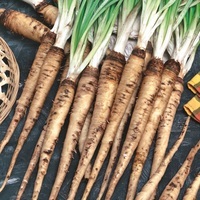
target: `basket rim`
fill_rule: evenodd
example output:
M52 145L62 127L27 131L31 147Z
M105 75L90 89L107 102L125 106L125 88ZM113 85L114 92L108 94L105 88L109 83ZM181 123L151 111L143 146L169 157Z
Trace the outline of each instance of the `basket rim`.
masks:
M19 67L17 61L13 52L5 40L1 37L0 38L0 43L2 47L2 49L0 49L6 53L4 54L8 54L9 60L9 67L11 67L13 69L14 73L14 79L11 80L14 82L12 89L12 94L10 94L9 101L7 98L6 102L2 102L0 105L0 124L3 122L10 112L16 100L18 91L19 90L20 72ZM6 95L10 92L11 88L8 88L5 94ZM1 72L1 68L0 70Z

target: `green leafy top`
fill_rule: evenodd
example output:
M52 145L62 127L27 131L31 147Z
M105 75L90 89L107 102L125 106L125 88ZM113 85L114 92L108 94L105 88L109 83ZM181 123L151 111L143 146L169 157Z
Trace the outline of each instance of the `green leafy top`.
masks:
M174 30L174 26L177 26L177 23L181 21L178 16L179 16L180 13L178 12L181 4L181 0L176 0L171 6L166 9L166 13L165 17L160 25L156 30L154 34L153 47L154 45L154 57L158 57L158 58L162 59L164 53L172 36L172 34ZM183 10L188 9L188 7L189 3L191 4L192 0L187 1L189 2L188 4L185 4L182 8L181 12L183 12ZM162 3L160 6L162 7L169 2L166 0L162 2ZM181 17L183 18L183 14Z
M171 53L173 58L181 63L190 55L192 51L195 47L199 40L200 34L200 4L196 4L188 9L188 11L185 15L179 26L176 28L175 33L173 39L173 43L175 44L173 52Z
M112 27L117 16L119 11L119 9L123 0L83 0L76 18L72 35L70 51L70 66L69 71L67 76L70 77L77 78L77 77L87 65L91 60L103 41L106 37ZM100 36L98 40L98 42L96 42L88 56L82 62L83 55L86 45L89 32L92 28L96 26L95 23L99 23L97 21L102 14L107 14L107 16L104 21L105 24L101 24L104 26L101 26L102 31ZM110 7L115 4L115 9ZM109 9L109 12L106 12L107 9Z
M140 1L141 4L141 0L124 0L122 4L121 9L118 26L123 26L123 25L127 19L127 18L133 9Z
M75 16L75 11L77 4L78 6L78 1L74 0L59 0L58 3L58 15L55 23L52 29L52 31L56 33L57 34L56 39L56 41L54 45L63 49L66 43L66 42L71 35Z
M118 19L117 36L116 43L114 49L114 51L119 52L122 54L124 54L125 48L129 37L133 27L134 21L135 23L136 18L139 13L141 9L142 1L140 0L124 0L121 9Z
M148 42L153 34L155 30L162 22L166 15L168 8L177 0L162 0L164 1L158 0L153 1L151 0L143 0L142 3L142 8L141 17L140 28L139 32L137 45L141 48L145 49L147 45Z

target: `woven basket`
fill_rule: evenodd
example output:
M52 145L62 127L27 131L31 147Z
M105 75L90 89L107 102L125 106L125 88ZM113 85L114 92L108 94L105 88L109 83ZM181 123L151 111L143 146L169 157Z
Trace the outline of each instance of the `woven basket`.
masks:
M17 62L13 53L5 41L0 37L0 125L5 118L6 118L15 102L19 86L19 68Z

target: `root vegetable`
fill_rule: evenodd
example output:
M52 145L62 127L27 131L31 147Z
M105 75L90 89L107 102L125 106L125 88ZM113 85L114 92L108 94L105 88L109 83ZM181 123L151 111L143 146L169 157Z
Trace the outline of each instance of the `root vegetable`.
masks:
M78 148L80 153L82 153L85 141L87 138L87 136L89 128L91 121L93 109L93 104L87 114L83 127L81 131L78 143ZM84 176L85 179L88 179L90 175L92 167L91 163L89 163Z
M30 71L24 86L22 93L20 97L17 101L17 106L16 106L14 115L10 124L7 130L6 134L0 143L0 151L1 153L5 146L8 143L16 128L22 118L25 114L27 109L31 102L34 95L37 82L40 72L42 66L45 58L50 48L53 44L55 39L55 34L52 32L48 32L44 37L44 38L38 50L33 63L30 69Z
M195 178L192 183L187 189L185 194L183 198L183 200L195 200L197 196L198 190L199 192L200 184L200 173L198 173L198 174Z
M112 171L115 163L116 163L117 157L119 150L123 133L125 126L127 123L128 118L131 116L132 110L136 100L137 92L138 94L138 89L141 83L143 77L141 74L139 80L137 83L137 87L134 91L127 107L123 117L121 121L116 134L113 142L109 160L106 171L104 177L99 194L97 199L101 199L107 187L110 177ZM144 68L145 71L146 69L146 67L151 59L152 55L152 46L149 44L147 49L146 52Z
M139 179L141 174L147 157L153 140L155 135L161 118L164 112L167 105L167 103L171 95L172 90L173 90L176 79L180 70L180 68L179 63L176 62L172 60L170 60L165 63L165 68L162 75L161 86L156 97L155 96L155 101L153 105L152 110L147 123L143 134L137 148L132 168L132 172L130 177L128 190L127 199L131 199L134 198L136 191Z
M37 20L25 14L18 11L6 9L1 13L0 18L0 24L1 24L7 28L9 30L24 37L28 38L32 40L40 43L41 42L43 37L49 30L49 28Z
M179 137L174 144L163 160L161 164L154 174L153 174L147 182L143 187L142 189L137 195L135 199L138 200L149 200L159 183L165 172L172 158L177 151L183 140L187 131L188 126L190 121L190 117L187 117L187 119L181 133Z
M174 121L175 115L180 102L182 91L183 93L183 81L181 77L178 77L175 83L174 88L170 97L169 101L165 110L162 118L159 124L159 126L157 132L155 149L154 150L153 161L152 163L150 176L155 173L155 172L161 163L165 155L169 140L172 126ZM151 199L155 199L153 197L154 196L157 194L155 192L154 194Z
M10 165L3 183L0 189L0 191L2 191L6 184L11 174L18 156L18 155L22 148L29 134L38 118L46 98L56 77L64 55L63 49L53 46L52 46L47 54L41 70L40 73L36 88L36 91L33 98L25 124L18 140L18 142L14 152L11 160Z
M177 199L180 192L181 187L182 188L185 181L187 177L190 172L190 169L196 154L199 151L200 147L200 141L198 141L196 145L191 149L188 155L178 171L167 185L163 191L159 199L161 200L170 199L174 200Z
M148 119L152 109L155 96L156 96L160 86L161 80L161 75L163 68L163 64L160 60L154 59L152 59L149 63L139 91L138 97L134 108L129 126L129 127L120 155L116 168L110 182L106 196L107 199L111 198L113 192L119 180L127 166L140 140L146 125Z
M45 3L43 4L41 6L41 4L36 7L36 11L42 15L46 23L52 25L55 23L58 12L57 6L56 8L55 6Z
M25 190L31 176L31 175L37 164L39 159L42 147L46 132L46 126L48 125L45 125L40 135L36 145L30 161L28 167L24 176L19 190L17 195L16 200L20 200ZM68 59L67 59L65 64L64 69L62 73L62 77L66 77L69 66L69 64ZM61 77L61 83L63 79ZM68 58L70 56L66 57ZM48 119L47 120L48 122Z
M43 179L47 171L48 166L56 144L57 143L58 135L60 132L61 128L63 125L66 117L68 113L72 102L74 97L75 88L76 82L75 84L75 80L66 79L61 82L61 83L54 101L52 109L51 109L47 124L46 133L41 152L38 171L36 179L34 186L34 190L33 192L32 199L37 199L42 185Z
M39 158L39 157L43 143L45 135L46 129L46 127L44 127L43 131L41 133L34 150L33 154L29 163L28 167L24 176L21 184L17 195L16 200L20 200L25 190L31 176L33 171L35 168L38 162Z
M54 6L49 3L46 2L46 0L39 0L41 1L35 0L21 0L31 5L36 11L37 12L43 17L45 22L50 25L54 25L55 22L58 14L58 8Z
M157 134L156 146L154 152L154 157L151 169L151 174L153 174L162 161L164 157L166 149L167 149L169 139L171 131L171 130L175 116L176 111L179 104L180 103L181 95L183 91L183 80L179 77L176 81L171 95L163 116L159 125L158 129Z
M86 116L90 106L93 101L95 93L97 82L98 73L98 69L94 70L94 68L87 67L83 73L79 81L76 93L76 96L74 100L72 111L70 115L70 120L63 147L64 151L62 151L58 170L54 184L49 199L55 199L58 194L58 193L63 182L72 159L75 148L84 123L85 119Z
M88 112L83 126L79 137L78 144L78 148L80 153L82 152L84 145L85 141L87 137L88 132L91 121L93 109L93 104L90 108L89 112Z
M73 179L72 184L68 198L69 199L74 199L75 194L82 179L89 163L101 138L106 126L110 111L116 91L118 84L123 68L125 64L125 59L123 55L112 50L105 60L102 67L99 79L98 86L97 94L92 117L91 124L89 130L87 139L85 142L84 149L81 156L75 175Z
M110 155L110 157L106 170L99 194L97 198L99 200L101 199L108 185L109 179L112 171L117 160L117 158L121 143L121 140L123 136L123 133L129 117L131 116L132 110L133 107L135 102L137 93L137 89L136 89L133 94L131 98L128 106L121 121L114 139Z

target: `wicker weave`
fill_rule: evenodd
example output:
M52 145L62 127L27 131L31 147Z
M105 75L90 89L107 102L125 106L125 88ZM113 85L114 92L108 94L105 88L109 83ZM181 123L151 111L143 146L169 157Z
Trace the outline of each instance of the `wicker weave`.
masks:
M5 118L6 118L10 111L16 99L17 94L19 86L19 68L17 62L13 53L5 41L0 37L0 125Z

